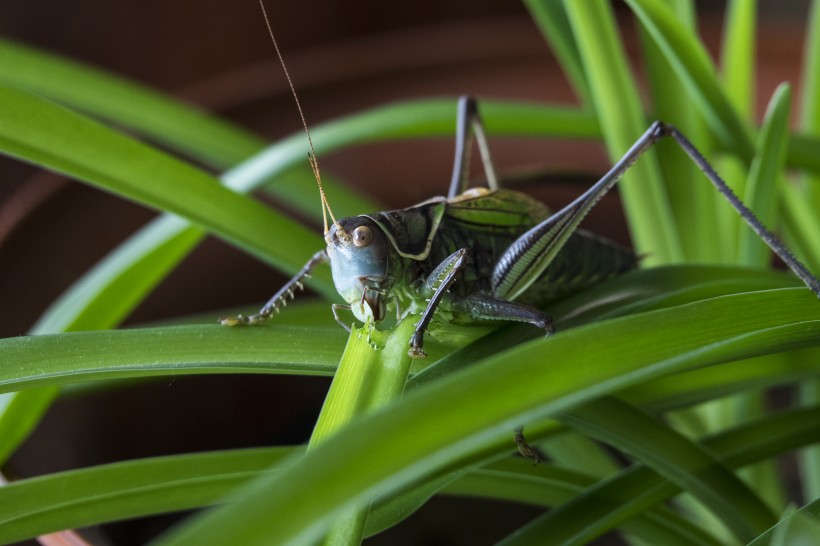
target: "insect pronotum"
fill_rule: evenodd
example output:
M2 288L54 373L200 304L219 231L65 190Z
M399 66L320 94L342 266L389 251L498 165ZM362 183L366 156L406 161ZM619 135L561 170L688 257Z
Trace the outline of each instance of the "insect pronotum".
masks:
M521 321L543 329L547 335L553 332L552 318L541 309L549 300L632 269L639 261L631 250L577 227L583 218L639 157L661 139L669 137L686 153L757 235L782 259L810 290L820 297L820 282L743 204L692 144L676 127L656 121L603 177L566 207L551 215L543 204L521 193L499 187L476 100L463 96L458 103L455 159L447 197L435 197L411 207L338 219L333 216L322 188L316 156L310 153L310 162L319 187L323 207L333 219L329 227L325 219L325 248L315 253L298 274L285 284L256 314L220 319L224 325L255 324L270 318L299 289L316 265L330 263L336 289L347 305L332 305L335 319L346 328L336 311L349 308L358 320L378 322L385 317L388 306L394 306L399 317L419 314L408 352L413 357L424 357L424 334L434 316L446 316L452 323L465 324L490 320ZM469 153L475 139L486 171L487 187L468 188ZM297 106L310 143L310 134L297 97ZM271 32L280 61L285 64Z

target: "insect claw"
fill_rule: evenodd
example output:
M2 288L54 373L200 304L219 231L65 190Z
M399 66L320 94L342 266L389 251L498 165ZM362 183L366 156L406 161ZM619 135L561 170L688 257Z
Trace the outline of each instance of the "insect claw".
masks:
M416 347L412 347L408 352L408 356L409 356L414 359L419 358L425 358L428 356L425 351L421 348Z
M410 343L410 348L407 354L412 358L426 358L427 356L423 349L423 334L417 331L411 338Z
M220 318L218 321L219 324L225 326L235 326L247 322L246 317L240 314L236 316Z

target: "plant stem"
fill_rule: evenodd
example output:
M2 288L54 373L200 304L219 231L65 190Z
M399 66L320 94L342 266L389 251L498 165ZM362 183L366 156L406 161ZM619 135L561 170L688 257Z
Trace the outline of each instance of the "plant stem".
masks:
M371 325L353 329L335 375L308 446L309 450L359 415L376 409L402 396L412 360L408 355L408 341L414 329L415 321L409 318L399 323L391 332L379 332ZM330 546L359 545L362 540L364 528L369 510L369 505L364 505L348 511L338 518L325 537L323 544Z

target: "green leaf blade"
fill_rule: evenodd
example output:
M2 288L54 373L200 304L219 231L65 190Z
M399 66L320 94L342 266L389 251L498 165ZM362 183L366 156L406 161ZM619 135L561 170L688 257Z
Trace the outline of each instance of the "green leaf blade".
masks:
M248 157L262 148L263 140L194 108L172 100L150 89L68 59L42 52L24 45L0 39L0 83L20 88L52 99L62 104L130 127L153 139L199 159L217 168L225 168Z
M608 4L601 1L588 2L569 2L565 4L587 74L594 104L611 159L616 162L647 129L648 123L641 110L637 90L627 64L624 51L616 35L614 19ZM630 229L638 252L647 254L647 264L670 263L680 262L683 258L681 242L661 179L662 175L652 152L648 152L642 159L634 164L619 187L628 215Z
M789 128L788 124L791 101L791 87L787 84L781 84L772 96L759 136L756 154L751 167L744 197L744 201L764 225L771 226L776 225L776 212L779 199L778 183L783 171ZM738 253L739 263L761 267L767 266L770 260L769 252L761 240L750 229L742 229L739 233Z
M519 423L568 408L612 389L677 370L737 358L820 343L820 309L806 291L779 290L766 293L739 295L621 319L633 329L630 336L621 328L615 336L608 321L570 331L549 340L519 346L417 392L390 407L363 418L319 445L280 479L258 481L243 492L240 501L197 520L161 540L157 544L218 544L237 539L246 544L313 540L323 532L333 516L365 498L399 489L454 461L461 454L498 435L506 436ZM641 340L638 334L650 324L688 334L676 337L673 346L659 347L660 332L650 340ZM544 369L543 361L572 353L574 361L561 368ZM772 314L743 313L746 304L766 302ZM578 342L590 338L592 327L605 343L585 344ZM285 509L294 517L272 519L268 515ZM731 318L716 311L721 303L732 307ZM455 392L460 393L457 409L450 403ZM375 445L365 440L379 432L379 442ZM630 354L623 360L617 356L623 349ZM606 357L591 352L606 350Z
M737 154L746 161L752 157L753 149L749 128L744 123L718 81L714 66L704 47L675 17L671 10L659 0L626 0L627 3L667 57L687 91L701 111L706 122L725 147Z

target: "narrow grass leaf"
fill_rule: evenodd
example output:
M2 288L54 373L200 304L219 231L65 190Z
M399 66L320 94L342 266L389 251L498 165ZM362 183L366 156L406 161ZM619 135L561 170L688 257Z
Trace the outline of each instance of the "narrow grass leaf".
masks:
M699 180L703 175L692 161L671 141L665 140L657 143L654 147L678 230L687 261L719 263L720 247L714 233L715 226L708 220L713 218L717 202L714 190ZM712 140L708 136L701 117L686 93L680 93L681 85L680 80L667 59L643 27L639 27L641 49L651 101L653 117L675 126L685 134L690 141L698 143L698 148L704 156L709 157L708 143ZM695 33L695 18L694 7L690 0L676 0L669 3L681 23Z
M171 99L146 87L69 59L6 40L0 40L0 83L24 89L94 116L124 125L158 142L216 168L226 168L259 151L265 143L262 139L193 107Z
M800 129L808 134L816 136L820 135L820 100L816 97L820 97L820 2L815 1L811 3L806 23L806 36L804 44L803 59L801 74L802 88L802 99L800 105ZM820 177L816 173L804 179L805 186L804 190L815 210L820 208Z
M0 393L46 385L62 385L90 380L203 373L296 373L310 375L330 375L334 371L343 345L344 331L336 327L265 326L242 328L231 328L214 325L198 325L126 330L110 330L0 339L0 353L3 361L15 364L0 369Z
M612 390L675 371L761 354L820 344L820 307L808 291L788 289L724 297L578 328L548 339L520 345L410 394L397 403L365 416L319 445L277 479L260 479L236 495L234 503L196 519L160 540L158 544L222 544L229 540L246 544L283 544L293 541L310 541L319 537L335 514L374 495L388 495L436 472L496 435L507 433L518 424L561 411ZM561 362L561 367L544 366L544 362ZM764 306L769 310L764 314L751 312ZM270 514L286 514L290 517L270 518ZM376 434L380 441L370 441Z
M248 479L266 471L283 472L284 466L273 466L295 450L289 447L282 447L180 455L156 458L147 458L53 474L12 483L0 488L0 499L4 509L0 515L0 541L4 544L68 528L76 528L103 522L195 508L214 504Z
M0 503L7 508L0 516L0 540L8 542L62 529L210 505L218 501L233 489L264 472L282 472L287 455L300 448L276 447L147 458L69 471L18 481L0 489ZM517 458L502 461L437 485L433 482L428 496L442 487L445 494L476 496L537 504L548 507L568 502L594 483L590 476L545 464L536 466ZM706 445L731 466L748 464L781 451L810 443L818 431L818 412L817 408L780 413L706 440ZM684 532L684 544L715 544L697 529L686 531L687 525L665 510L649 509L645 505L632 520L623 520L619 527L638 536L669 540ZM373 522L383 522L380 527L369 529L369 535L407 516L394 513L393 501L379 501L374 507ZM661 478L643 468L641 488L656 488ZM617 479L626 488L626 479L633 470L623 470ZM742 447L755 444L767 446L744 453ZM666 496L675 494L675 487L664 486ZM635 502L631 497L624 497L626 503ZM633 493L627 488L624 495Z
M784 212L784 222L789 242L794 245L796 251L803 256L814 270L820 269L820 246L810 234L820 232L820 219L816 213L820 208L820 173L814 170L803 175L799 184L789 184L785 187ZM820 87L820 2L814 1L810 6L806 24L801 81L799 127L806 134L817 138L820 133ZM820 497L820 475L816 478L809 481L817 485L810 486ZM820 455L818 455L815 467L820 468Z
M756 44L755 45L757 0L731 0L727 5L721 47L721 65L723 87L729 99L739 114L749 123L754 123L755 75Z
M638 387L626 389L618 393L619 397L648 411L657 413L670 411L695 405L746 391L754 391L794 383L805 384L820 374L820 355L815 349L770 355L736 362L730 362L704 369L677 374L647 382Z
M543 464L536 467L520 459L509 459L470 473L448 485L441 491L445 494L464 495L482 498L503 499L521 503L533 504L551 508L567 502L593 484L593 479L588 475L568 471L564 468ZM619 528L622 532L652 544L687 546L718 546L722 543L686 519L663 507L656 506L621 524ZM516 533L500 544L528 543L526 539L520 540Z
M587 109L591 107L589 86L569 22L566 11L562 4L562 0L525 0L526 7L555 56L578 97L580 103Z
M791 102L791 87L787 84L780 84L771 98L758 138L755 155L751 166L743 200L765 226L776 226L776 212L779 199L778 184L783 171L789 128L789 118ZM738 263L765 268L770 262L770 251L755 233L748 229L741 229L739 233L738 250Z
M629 70L622 44L618 36L611 8L605 1L594 0L586 2L564 2L590 85L593 100L610 157L616 162L648 128L647 121L642 112L634 79ZM637 252L647 254L646 265L683 261L683 250L668 199L663 187L662 176L654 154L650 151L630 168L619 188L627 213L630 229Z
M409 340L415 328L415 317L408 317L387 335L377 331L372 323L351 330L346 347L338 366L309 443L308 451L316 446L360 415L378 408L400 397L403 392L410 368L411 359L408 353ZM335 520L323 541L328 546L358 545L362 541L370 505L369 501L350 509Z
M57 388L42 388L26 390L19 392L0 393L0 465L5 462L38 424L50 405L57 397L59 392Z
M820 497L790 514L771 528L751 542L746 546L812 546L820 534Z
M783 273L722 266L681 265L661 267L634 271L607 281L550 305L549 309L560 332L599 320L690 303L703 299L750 291L771 289L798 285L799 281ZM468 366L479 360L506 348L539 338L539 334L527 325L509 324L448 355L414 375L408 382L408 389L417 389Z
M214 178L195 168L88 119L25 92L5 88L0 90L2 121L0 125L0 148L4 153L67 175L148 206L184 216L269 263L291 263L290 256L303 255L308 247L319 238L300 225L274 213L262 204L224 188ZM258 233L286 233L289 237L274 239L260 237Z
M679 22L672 11L659 0L625 0L666 56L677 74L687 93L700 109L705 121L724 146L748 162L754 154L750 130L738 113L718 81L714 66L705 48L687 28Z
M637 459L682 489L692 494L710 509L742 541L747 542L772 525L776 520L775 516L757 495L741 480L699 445L668 426L631 406L611 397L606 397L562 413L559 417L564 423L592 437L605 442Z
M680 492L680 488L665 480L644 465L634 465L611 477L597 483L559 507L538 518L504 541L504 546L531 544L534 536L540 538L539 543L573 545L583 544L617 527ZM702 440L705 448L715 454L728 468L739 468L815 442L820 428L820 408L816 406L770 415Z

